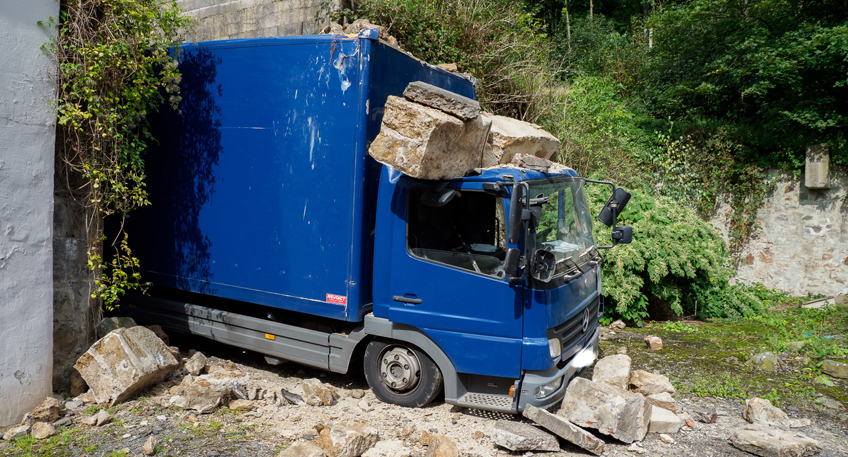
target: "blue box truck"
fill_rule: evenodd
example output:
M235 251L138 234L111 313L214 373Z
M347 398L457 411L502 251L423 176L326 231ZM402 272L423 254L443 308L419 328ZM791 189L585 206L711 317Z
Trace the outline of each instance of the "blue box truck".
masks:
M146 163L151 203L127 222L131 246L140 259L144 278L154 284L150 295L125 298L122 310L142 321L158 323L167 330L195 334L285 360L344 374L361 362L367 382L381 401L416 407L430 402L443 390L447 404L517 414L528 404L545 408L561 400L568 381L596 359L602 310L600 256L592 238L592 221L584 193L585 180L571 170L550 174L516 167L471 170L465 177L439 182L414 179L373 161L366 152L379 131L388 95L401 95L409 82L422 81L473 99L473 82L427 64L379 41L375 29L355 36L331 35L222 41L184 45L179 56L182 101L177 111L165 108L151 120L157 141ZM622 199L612 197L603 211L613 216ZM623 228L613 226L622 242Z

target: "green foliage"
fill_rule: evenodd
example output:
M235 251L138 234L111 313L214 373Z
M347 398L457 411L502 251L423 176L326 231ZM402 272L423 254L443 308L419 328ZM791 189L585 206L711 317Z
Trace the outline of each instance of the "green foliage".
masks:
M692 0L653 16L647 26L655 30L655 44L644 71L645 94L657 117L681 119L716 119L732 130L734 136L752 148L745 160L765 165L781 164L794 168L803 162L803 148L809 144L829 143L833 149L832 163L848 164L848 106L843 101L848 98L848 10L839 2L821 2L810 4L780 0L753 0L742 2L723 0Z
M751 324L758 327L769 329L764 339L768 349L774 352L782 352L786 350L786 343L800 341L806 343L800 351L816 358L832 357L840 357L848 355L848 343L844 340L843 335L848 334L848 315L845 308L830 307L823 309L790 308L785 311L748 316L738 322L745 324Z
M633 242L603 252L604 261L603 278L604 294L611 299L610 318L620 318L641 323L648 315L648 306L651 302L666 306L679 315L686 309L692 310L696 307L700 317L719 317L752 315L762 309L762 303L742 285L730 284L733 273L725 243L714 227L699 218L692 208L665 197L655 197L650 194L634 191L629 204L619 218L619 224L633 226ZM600 208L608 195L606 188L590 187L589 192L593 208ZM595 224L595 241L600 244L610 244L609 229L600 224Z
M58 25L52 17L49 24L58 26L58 37L46 46L56 56L59 66L59 93L56 102L59 127L58 161L72 194L78 197L86 211L85 223L88 245L88 265L95 279L91 298L100 298L108 309L116 306L118 297L128 289L143 289L145 285L135 271L139 264L126 244L126 233L111 244L114 253L109 261L103 260L103 219L113 215L123 220L130 211L150 203L144 185L144 150L153 139L147 129L146 116L167 100L174 106L181 100L178 95L180 76L169 50L183 41L182 31L190 24L175 3L164 3L154 0L104 0L62 1L62 13Z

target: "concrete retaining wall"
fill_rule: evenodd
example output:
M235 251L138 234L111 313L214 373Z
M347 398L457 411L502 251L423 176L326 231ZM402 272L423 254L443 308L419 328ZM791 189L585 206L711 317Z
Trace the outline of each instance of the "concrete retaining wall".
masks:
M41 46L48 41L53 29L37 25L38 21L59 16L59 0L0 0L0 127L0 427L14 423L51 393L52 345L52 206L55 123L50 103L55 96L55 85L51 77L55 67L51 59L44 55Z
M831 170L829 176L830 188L826 190L814 190L806 188L803 175L799 176L773 171L768 174L776 183L775 189L758 212L756 223L760 228L753 233L751 240L742 252L742 262L737 271L739 279L745 283L762 282L766 287L783 290L797 296L802 296L812 293L831 295L848 293L848 172ZM726 221L730 210L726 205L719 209L719 217L715 222L727 239Z

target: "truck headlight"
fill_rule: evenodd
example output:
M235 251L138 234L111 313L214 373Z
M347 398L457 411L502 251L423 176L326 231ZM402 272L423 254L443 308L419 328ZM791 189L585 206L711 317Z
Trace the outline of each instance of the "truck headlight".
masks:
M534 397L538 399L544 398L550 395L560 388L561 385L564 378L564 376L562 376L547 384L542 386L536 387L534 393Z
M559 339L553 338L555 339L548 339L550 355L552 359L553 358L558 357L562 352L561 343Z

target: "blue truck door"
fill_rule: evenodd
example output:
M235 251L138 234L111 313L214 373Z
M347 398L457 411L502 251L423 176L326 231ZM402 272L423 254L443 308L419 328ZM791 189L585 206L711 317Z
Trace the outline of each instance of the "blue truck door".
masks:
M510 286L503 271L503 256L506 245L504 207L502 199L472 188L463 188L445 207L432 207L422 203L429 187L418 187L411 181L409 186L398 186L395 193L389 290L391 299L385 311L390 321L415 326L423 331L438 344L451 359L457 371L482 375L516 378L520 376L523 310L522 288Z

